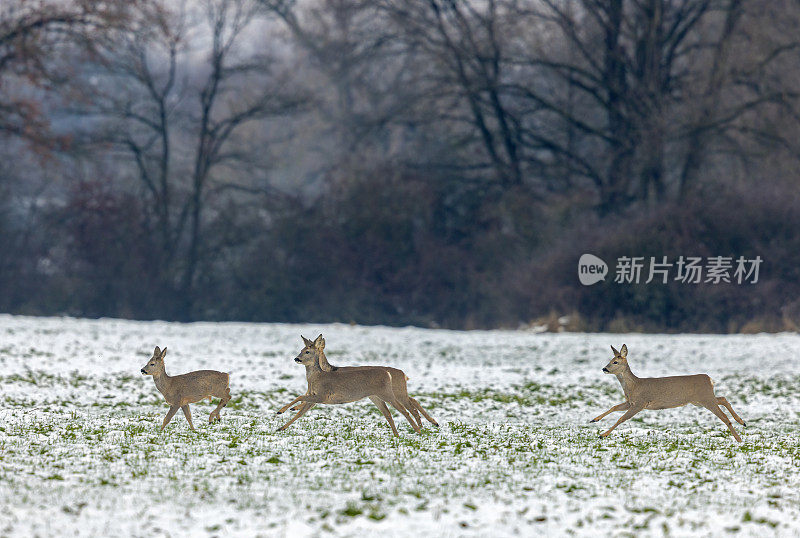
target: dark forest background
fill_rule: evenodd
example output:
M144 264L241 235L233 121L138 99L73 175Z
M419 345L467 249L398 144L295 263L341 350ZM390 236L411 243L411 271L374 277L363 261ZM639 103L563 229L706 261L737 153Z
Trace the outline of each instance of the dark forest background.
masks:
M715 0L415 0L147 0L98 2L91 0L4 0L0 6L0 312L179 320L334 321L473 328L546 323L550 329L747 332L797 330L800 323L800 84L800 2ZM614 284L613 261L620 256L760 256L764 260L758 284ZM612 278L589 288L578 284L577 259L588 251L612 264Z

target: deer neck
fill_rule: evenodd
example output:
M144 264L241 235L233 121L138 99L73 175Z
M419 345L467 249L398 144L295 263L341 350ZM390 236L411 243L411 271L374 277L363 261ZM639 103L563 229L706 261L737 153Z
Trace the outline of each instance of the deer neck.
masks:
M164 365L157 372L153 374L153 378L156 386L159 391L163 394L167 394L169 390L171 377L167 375Z
M621 385L626 396L628 396L630 392L638 381L639 379L632 372L629 366L626 363L624 368L620 373L615 374Z
M327 358L324 353L325 352L319 351L319 360L320 368L325 367L327 367L327 371L334 371L338 368L337 367L332 365L327 361Z
M306 375L310 385L312 380L325 372L320 368L319 363L316 361L311 364L305 364L306 371Z

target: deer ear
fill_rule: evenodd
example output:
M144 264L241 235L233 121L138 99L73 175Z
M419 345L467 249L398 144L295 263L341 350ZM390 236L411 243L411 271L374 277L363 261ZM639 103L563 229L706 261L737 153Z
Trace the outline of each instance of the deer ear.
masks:
M161 352L160 358L163 359L165 357L167 350L166 346Z
M155 346L154 352L154 356L159 356L161 354L161 350L160 350L159 346Z
M317 355L317 361L319 365L321 370L328 372L335 370L328 362L323 352Z
M322 334L320 334L315 340L313 343L314 347L321 351L324 350L325 345L325 341Z
M614 354L614 356L618 356L620 353L612 345L611 347L612 351Z
M625 344L624 343L620 351L620 355L622 358L626 358L627 356L627 352L628 352L627 348Z
M314 345L314 343L310 340L301 335L301 337L306 347L313 347Z

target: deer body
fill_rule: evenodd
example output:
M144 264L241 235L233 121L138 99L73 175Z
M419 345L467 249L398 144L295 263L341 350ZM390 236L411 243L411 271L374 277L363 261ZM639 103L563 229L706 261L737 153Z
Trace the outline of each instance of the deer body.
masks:
M701 374L655 378L637 378L626 364L626 372L616 374L628 402L645 402L644 409L657 410L679 407L692 403L699 402L706 398L709 390L713 393L713 382L707 374Z
M310 389L309 394L314 396L315 403L330 404L342 404L357 401L373 395L378 396L384 396L384 401L389 401L393 398L392 377L390 373L382 370L371 371L367 370L357 371L338 370L333 372L325 372L317 368L309 367L307 373L307 379ZM300 401L310 401L310 399L304 399Z
M595 418L591 422L599 421L611 412L624 410L626 412L613 426L600 436L606 437L620 424L644 409L657 410L679 407L690 404L707 408L724 422L736 440L741 443L741 439L720 406L724 406L739 424L745 425L744 421L737 415L726 398L716 396L711 378L705 374L651 378L639 378L633 374L627 362L627 348L624 344L619 352L611 346L615 356L602 371L615 375L622 386L626 401L613 407L606 412Z
M408 396L406 386L406 375L400 370L395 368L371 366L351 367L335 367L330 365L324 355L324 340L321 335L313 342L303 337L305 346L294 360L306 367L308 387L306 394L300 396L279 410L279 415L300 401L296 415L278 430L284 430L306 412L319 403L328 404L342 404L368 398L377 406L388 422L394 434L399 435L386 403L390 404L403 414L416 432L420 431L418 410L422 412L432 423L436 424L414 399ZM413 419L409 411L414 414Z
M409 396L407 389L407 382L408 378L402 370L393 367L373 366L339 367L329 365L333 371L343 372L376 369L386 371L390 373L392 381L392 388L395 396L411 414L414 418L418 427L422 428L421 418L420 414L428 421L435 426L439 426L438 422L430 416L417 400ZM327 363L324 352L320 352L320 361ZM293 404L290 404L278 411L278 415L282 413ZM294 406L293 410L299 409Z
M166 348L162 351L156 346L153 356L141 370L143 375L152 375L157 388L171 407L161 426L162 431L170 421L178 409L182 409L191 429L194 430L189 405L207 398L211 401L212 397L220 398L220 402L209 416L209 422L220 419L220 411L231 398L229 386L229 374L211 370L201 370L175 376L169 376L165 370L164 357L166 353Z
M221 398L228 397L224 393L229 383L229 374L211 370L200 370L176 376L168 376L165 372L158 377L154 376L155 385L169 404L181 406L198 402L206 398L216 397ZM224 387L222 391L217 389Z

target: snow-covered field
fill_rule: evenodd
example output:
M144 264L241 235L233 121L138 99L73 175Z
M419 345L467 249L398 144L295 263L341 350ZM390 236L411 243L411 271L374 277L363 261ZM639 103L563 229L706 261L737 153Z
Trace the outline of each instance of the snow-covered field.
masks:
M453 331L337 325L189 324L0 316L0 500L0 535L218 536L384 536L637 535L800 535L800 336L793 334L748 336L536 334L518 331ZM443 426L416 435L395 411L400 438L393 437L383 418L369 401L339 406L318 406L281 433L274 431L292 415L275 416L275 410L306 389L304 369L291 360L302 347L300 333L312 338L322 331L331 364L384 364L402 368L410 378L409 391ZM598 437L619 416L617 412L595 425L587 421L624 398L615 378L600 372L611 356L609 345L628 344L631 367L640 376L707 372L749 426L739 429L745 443L736 444L722 423L707 410L694 407L643 412L603 440ZM170 375L207 367L231 372L232 401L217 425L206 422L213 404L192 404L195 434L179 412L163 434L158 430L167 407L151 379L138 373L156 345L168 347L167 370Z

